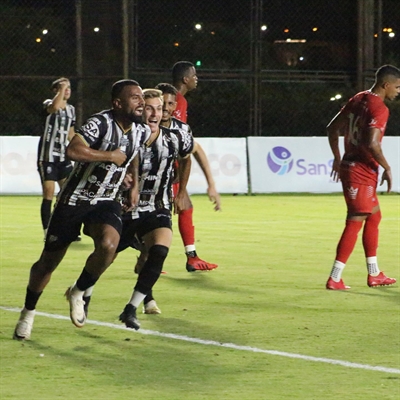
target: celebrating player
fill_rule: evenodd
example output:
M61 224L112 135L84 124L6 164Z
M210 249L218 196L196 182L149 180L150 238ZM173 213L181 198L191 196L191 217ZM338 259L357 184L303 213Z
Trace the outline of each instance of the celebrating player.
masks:
M117 198L121 184L129 167L135 173L133 160L139 149L148 138L150 134L149 128L140 123L144 105L142 89L135 80L122 80L113 84L111 94L113 108L93 115L77 133L67 147L67 155L76 162L73 170L58 196L56 205L49 224L44 248L39 259L31 268L24 306L14 332L14 339L30 339L37 303L44 289L50 281L52 274L64 257L69 246L79 232L83 222L85 233L93 238L94 250L87 259L83 270L77 281L67 290L66 295L70 305L70 317L75 326L82 327L86 320L83 297L85 290L94 285L113 260L119 242L122 223L120 215L121 205ZM127 200L134 205L138 200L135 191L131 190Z

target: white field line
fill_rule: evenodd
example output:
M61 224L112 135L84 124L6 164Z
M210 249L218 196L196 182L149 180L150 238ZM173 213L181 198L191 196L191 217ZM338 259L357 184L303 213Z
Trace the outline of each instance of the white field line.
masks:
M351 368L367 370L395 374L400 374L400 369L369 365L327 358L309 356L305 355L274 350L267 350L249 346L242 346L231 343L223 343L215 341L188 337L188 336L174 334L142 329L139 329L138 333L178 340L204 345L214 346L249 352L260 353L303 360L341 366ZM87 319L86 324L107 327L114 329L126 330L130 332L136 332L124 326L105 322L91 320ZM66 320L70 320L70 318L65 316L55 314L51 314L37 311L36 315L42 316L54 319ZM1 306L0 309L13 312L20 312L21 309Z

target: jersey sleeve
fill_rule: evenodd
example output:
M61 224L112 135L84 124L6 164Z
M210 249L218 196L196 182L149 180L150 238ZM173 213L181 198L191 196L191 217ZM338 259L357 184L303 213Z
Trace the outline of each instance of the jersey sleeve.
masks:
M178 153L180 157L184 158L192 152L194 147L194 140L190 130L183 130L181 129L176 131L178 137L179 147Z
M81 128L77 130L77 134L81 137L88 146L95 149L97 143L103 138L107 131L107 122L105 118L101 116L94 116L89 118Z
M72 113L71 125L69 126L74 127L76 123L76 112L75 107L71 105L71 115Z
M52 101L51 99L47 99L43 102L42 106L45 114L48 114L47 109L50 105L51 105Z
M389 111L385 104L381 101L377 101L373 98L369 106L369 114L367 122L369 128L375 128L379 129L383 133L384 133L389 115Z

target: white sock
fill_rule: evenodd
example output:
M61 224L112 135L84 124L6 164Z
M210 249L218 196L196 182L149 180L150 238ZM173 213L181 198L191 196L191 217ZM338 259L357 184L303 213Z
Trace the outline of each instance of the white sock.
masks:
M341 276L343 271L345 267L345 264L339 261L335 260L331 271L330 276L335 282L339 282L341 280Z
M376 276L379 275L380 272L377 261L377 257L375 256L373 257L366 257L366 262L367 266L368 274L372 276Z
M86 297L90 297L92 294L94 287L95 286L90 286L92 287L87 288L85 291L83 296Z
M85 292L78 289L77 284L76 286L76 282L75 282L71 289L71 296L78 297L82 298Z
M138 290L134 290L134 291L131 298L129 302L131 304L135 307L138 308L139 306L146 296L146 295L142 293L137 291Z
M185 246L185 253L191 252L196 250L195 245L193 244L191 245L189 245Z

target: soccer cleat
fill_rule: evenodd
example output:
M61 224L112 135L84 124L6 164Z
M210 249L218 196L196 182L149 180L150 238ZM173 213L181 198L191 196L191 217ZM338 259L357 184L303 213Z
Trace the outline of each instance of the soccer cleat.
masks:
M198 256L193 256L195 257L187 257L186 269L188 272L201 271L207 271L215 269L219 266L216 264L209 263L199 258Z
M145 304L144 303L143 312L145 314L161 314L161 310L159 309L155 300L152 300Z
M70 287L65 291L65 296L70 306L70 318L72 322L75 326L79 328L83 327L86 321L86 315L84 307L85 303L82 298L82 296L75 296L71 294L72 287Z
M350 286L346 286L343 281L342 279L338 282L334 281L330 276L326 284L326 289L331 290L346 290L351 288Z
M35 310L27 310L25 307L21 312L20 317L15 328L13 335L13 339L18 340L26 340L30 339L32 329L34 320L35 312Z
M387 277L383 272L381 272L376 276L368 275L367 282L367 283L369 287L386 286L392 285L396 283L396 279Z
M84 310L86 318L88 317L88 311L89 305L91 298L91 296L83 296L84 306Z
M129 328L137 330L140 328L140 323L137 318L136 315L136 311L137 309L132 304L128 303L125 307L123 311L119 316L119 320L124 323L127 328Z

